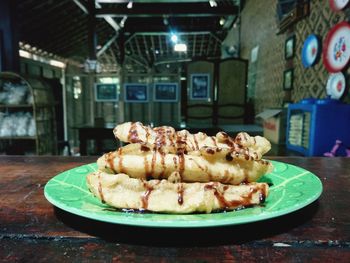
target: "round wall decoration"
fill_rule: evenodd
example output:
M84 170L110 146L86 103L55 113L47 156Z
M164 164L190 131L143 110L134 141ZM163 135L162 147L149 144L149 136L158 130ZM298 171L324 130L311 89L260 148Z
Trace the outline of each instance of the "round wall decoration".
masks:
M307 68L313 66L317 61L318 60L321 48L320 47L320 42L315 34L310 34L306 39L303 46L302 53L302 63L306 69Z
M332 73L338 72L342 70L348 63L350 59L350 25L346 21L339 23L332 27L327 36L324 43L323 54L323 62L327 70Z
M339 11L345 8L349 2L349 0L329 0L330 6L333 11Z
M326 92L328 96L330 96L331 99L340 99L344 93L345 92L346 84L345 78L343 74L344 73L339 72L338 73L330 74L327 83L326 88Z

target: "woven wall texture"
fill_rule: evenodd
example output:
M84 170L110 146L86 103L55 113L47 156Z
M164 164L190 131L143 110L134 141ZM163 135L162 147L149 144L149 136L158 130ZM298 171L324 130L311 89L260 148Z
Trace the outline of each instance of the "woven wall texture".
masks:
M345 11L335 12L330 9L328 0L310 0L310 15L300 21L285 33L277 34L278 28L278 22L276 10L277 0L247 0L242 12L241 21L241 57L250 61L248 78L255 77L254 81L248 80L249 85L253 82L254 86L247 87L254 96L255 113L257 113L267 108L274 107L281 107L284 101L289 101L296 102L301 99L310 97L321 98L326 97L325 88L329 74L323 64L322 57L315 66L307 69L304 68L301 62L301 53L304 41L309 34L313 33L318 35L323 43L328 32L332 26L346 19ZM295 55L291 60L285 60L284 51L285 40L294 34L296 41ZM287 91L283 90L283 72L289 68L294 68L294 77L293 90ZM259 46L257 61L251 64L251 51L255 46Z

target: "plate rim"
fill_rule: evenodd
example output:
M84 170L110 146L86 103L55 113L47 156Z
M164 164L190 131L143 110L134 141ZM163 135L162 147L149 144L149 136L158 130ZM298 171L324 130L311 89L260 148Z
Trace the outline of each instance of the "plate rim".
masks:
M345 65L340 68L334 68L331 64L328 58L328 50L331 40L333 36L337 31L343 27L348 28L346 29L350 30L350 25L347 21L343 21L333 26L328 33L324 42L324 46L322 54L323 62L328 72L332 73L336 73L343 70L346 67L350 60L350 53Z
M329 0L330 7L333 11L338 12L346 8L349 3L349 0L347 0L345 5L343 7L339 8L336 6L335 1L336 0Z
M313 173L301 167L287 163L273 160L268 160L274 163L280 163L298 168L308 172L316 181L320 190L312 196L313 197L296 206L276 211L271 211L268 213L263 213L252 216L248 218L244 218L244 221L240 220L237 222L234 221L234 215L235 211L222 212L227 215L227 217L218 221L213 224L213 219L207 219L209 220L202 219L187 221L178 221L175 226L173 220L159 221L140 218L141 219L134 218L131 220L125 215L129 214L125 212L118 212L123 214L113 221L110 217L98 217L93 216L87 211L67 206L51 197L47 191L47 186L52 179L61 174L74 169L85 166L90 165L95 163L87 164L75 167L58 174L51 178L46 184L44 188L44 195L48 202L49 202L54 206L66 212L89 219L107 223L131 226L158 228L189 228L212 227L216 227L238 225L262 221L286 215L302 209L319 199L323 191L323 185L319 177ZM177 216L181 216L185 217L195 215L193 214L174 214ZM213 214L202 214L209 216ZM171 214L167 214L167 216L172 216Z
M341 72L336 72L338 73L333 73L329 74L326 87L326 91L327 95L331 97L333 99L339 99L344 95L346 88L346 80L344 74ZM341 78L345 84L342 91L341 95L336 97L329 93L328 91L331 91L335 89L332 87L334 86L330 87L331 83L330 83L332 79L336 77L337 75L340 76L341 76Z
M307 68L311 67L314 65L315 65L318 60L320 53L321 48L320 47L320 41L317 35L315 34L311 34L305 39L302 51L302 63L306 69ZM317 48L316 55L312 63L309 63L306 58L307 47L312 40L316 40L317 44Z

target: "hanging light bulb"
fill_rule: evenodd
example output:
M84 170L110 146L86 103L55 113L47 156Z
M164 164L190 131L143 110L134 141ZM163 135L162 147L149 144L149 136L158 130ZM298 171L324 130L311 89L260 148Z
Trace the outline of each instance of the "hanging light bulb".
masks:
M217 7L217 5L216 1L212 0L210 0L209 3L211 7Z
M173 43L177 43L178 39L178 36L176 34L172 34L171 36L171 40Z

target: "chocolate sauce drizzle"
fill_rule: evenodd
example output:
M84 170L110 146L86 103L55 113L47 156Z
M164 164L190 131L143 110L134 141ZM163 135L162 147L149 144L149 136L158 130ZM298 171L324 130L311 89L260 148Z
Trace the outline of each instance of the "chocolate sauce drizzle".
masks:
M215 147L217 147L216 139L212 136L209 138L211 138Z
M142 206L143 209L147 209L148 208L148 204L149 198L150 195L153 190L153 188L146 182L143 183L145 188L146 188L146 190L142 196L141 198Z
M149 170L149 164L147 159L147 155L145 155L144 158L144 164L146 179L149 180L151 179L152 175L152 174Z
M128 141L132 143L138 143L143 141L139 138L139 136L137 130L138 123L137 122L133 122L130 127L128 135ZM142 126L141 124L140 126Z
M198 142L196 136L196 134L194 134L193 137L195 145L195 149L198 150L199 150L199 147Z
M179 184L178 189L178 193L177 191L178 195L178 204L181 205L182 205L184 201L183 197L184 193L184 189L183 184Z
M122 149L124 148L120 147L118 150L118 155L119 159L118 166L118 172L120 173L124 173L125 171L124 167L123 166L123 156Z
M116 173L116 170L114 166L115 153L113 152L111 152L107 154L105 158L106 158L106 162L108 163L108 166L113 173Z
M142 152L146 152L150 151L150 148L149 147L145 145L141 145L141 148L140 148Z
M143 127L145 126L141 125L141 128L142 126L145 131L146 135L146 143L148 143L149 137L150 136L149 129L148 127Z
M176 156L174 156L173 159L174 167L177 172L178 170L178 162Z
M262 204L265 200L266 194L266 188L264 187L254 188L250 188L250 189L249 193L245 196L244 195L243 200L232 200L230 201L225 199L224 194L224 192L228 189L228 185L227 187L223 186L223 190L221 193L218 189L218 184L216 183L212 183L205 185L204 189L207 190L212 190L215 196L219 202L220 204L221 209L231 209L235 207L245 207L251 205L251 202L253 194L258 192L259 191L260 191L259 196L259 200Z
M166 154L161 150L159 150L159 153L161 158L160 162L161 161L162 172L160 173L159 178L163 178L166 168L165 161L165 156Z
M185 168L185 158L184 153L178 153L179 164L179 168L178 170L180 177L181 181L183 181L183 175Z
M195 160L191 158L189 158L189 160L193 161L200 170L208 176L208 180L211 181L212 181L212 175L213 174L209 173L207 166L206 165L204 169L196 160Z
M206 154L207 153L212 155L216 153L215 152L213 149L209 148L207 148L206 150Z

